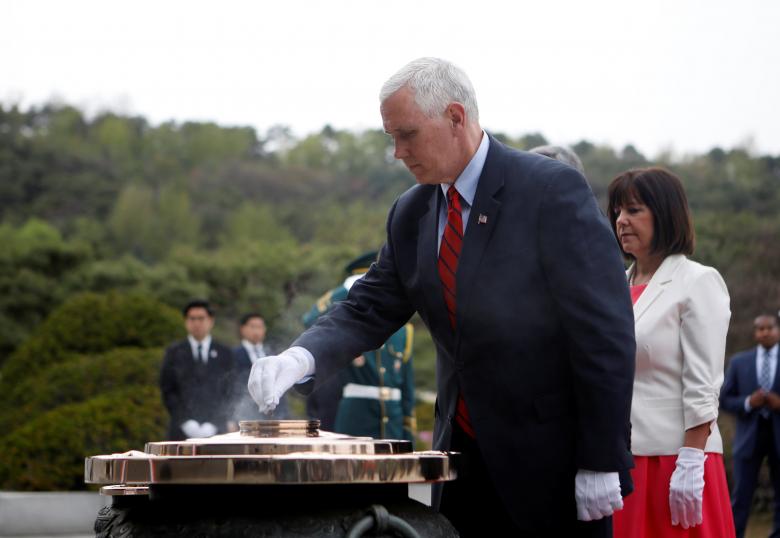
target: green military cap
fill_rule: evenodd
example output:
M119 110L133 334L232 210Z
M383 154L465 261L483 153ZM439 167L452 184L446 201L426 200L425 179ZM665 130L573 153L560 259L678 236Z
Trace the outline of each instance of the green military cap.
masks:
M378 252L374 251L369 251L356 258L344 267L346 272L349 275L365 273L373 262L377 260Z

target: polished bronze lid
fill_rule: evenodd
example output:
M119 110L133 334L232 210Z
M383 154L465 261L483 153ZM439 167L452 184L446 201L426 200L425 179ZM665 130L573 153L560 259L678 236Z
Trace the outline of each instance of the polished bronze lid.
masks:
M155 484L243 484L266 485L279 484L420 483L453 480L456 476L450 453L433 451L413 452L411 441L375 439L367 437L354 437L320 430L318 421L294 420L241 422L239 432L200 439L189 439L185 441L147 443L144 452L134 451L118 454L92 456L85 459L85 483L118 486L104 491L121 496L123 488L136 493L135 487L143 488Z
M240 421L239 426L241 435L252 437L315 437L319 436L320 420L253 420L251 421Z

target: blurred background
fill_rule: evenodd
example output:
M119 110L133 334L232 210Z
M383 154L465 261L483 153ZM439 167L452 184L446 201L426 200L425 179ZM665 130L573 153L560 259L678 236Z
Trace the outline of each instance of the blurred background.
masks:
M480 121L487 131L520 150L546 143L567 145L578 153L602 208L609 180L628 168L658 163L682 177L694 214L698 239L694 260L719 268L733 299L728 354L752 345L752 320L758 312L776 313L780 305L780 116L776 102L780 91L780 4L760 1L612 2L397 2L388 5L357 1L253 3L33 1L0 4L0 308L0 490L80 490L85 455L144 448L143 442L162 438L167 419L156 384L164 347L185 335L179 308L191 297L208 297L216 308L215 338L230 344L238 343L237 318L244 311L260 309L268 324L268 343L281 350L302 330L301 317L324 291L340 284L347 261L382 244L387 208L414 180L393 158L391 140L382 132L377 93L384 80L409 60L426 54L456 61L471 77L480 101ZM429 395L435 386L433 346L422 324L415 318L414 372L419 393ZM417 405L420 431L432 428L430 397ZM756 498L758 511L768 507L772 492L765 486ZM720 418L727 445L733 433L729 417ZM292 401L294 413L303 414L302 401Z

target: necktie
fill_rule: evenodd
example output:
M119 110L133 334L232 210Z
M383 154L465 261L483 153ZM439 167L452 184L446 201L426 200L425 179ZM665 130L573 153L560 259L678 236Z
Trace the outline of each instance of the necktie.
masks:
M763 390L767 392L771 390L772 382L770 368L770 359L769 350L763 349L762 347L763 357L760 363L759 376L759 384ZM768 409L762 408L759 413L764 417L768 418L770 414Z
M203 347L201 343L200 342L197 346L197 360L203 362L204 360L203 351Z
M760 365L759 383L762 389L766 391L770 390L772 384L770 368L770 358L769 351L765 349L762 349L763 354L763 358Z
M450 186L447 192L448 207L447 216L447 221L442 238L439 254L438 265L438 271L443 287L444 298L451 326L455 331L457 326L456 311L456 275L463 239L463 227L461 211L461 197L454 186ZM456 408L455 419L464 432L471 437L475 439L475 434L470 421L465 401L459 393Z
M456 329L456 275L460 253L462 248L463 231L460 196L454 186L450 186L447 192L448 206L447 221L442 238L438 262L438 269L441 281L443 285L444 297L452 329Z

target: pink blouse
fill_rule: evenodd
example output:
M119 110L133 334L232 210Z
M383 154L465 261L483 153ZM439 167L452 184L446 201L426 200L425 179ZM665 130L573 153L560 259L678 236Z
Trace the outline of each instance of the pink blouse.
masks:
M631 296L632 304L635 304L647 286L649 284L645 283L640 285L630 286L630 292Z

